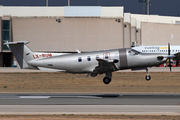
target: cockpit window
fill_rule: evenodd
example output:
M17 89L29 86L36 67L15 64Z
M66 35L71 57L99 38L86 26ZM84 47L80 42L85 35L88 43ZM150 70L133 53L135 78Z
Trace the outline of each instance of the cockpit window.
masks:
M129 50L128 52L131 56L138 55L140 53L137 51L133 50Z

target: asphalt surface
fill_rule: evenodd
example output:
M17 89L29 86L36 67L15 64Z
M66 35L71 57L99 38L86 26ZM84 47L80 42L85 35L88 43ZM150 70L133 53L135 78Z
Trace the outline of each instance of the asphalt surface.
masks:
M142 93L144 94L136 93L121 93L107 94L101 93L97 94L93 93L0 93L0 115L11 114L18 114L22 115L33 114L33 115L38 114L91 114L116 114L123 115L121 114L152 115L180 115L180 108L178 104L180 101L180 94L170 93L165 94L155 93Z
M98 115L96 114L107 115L115 114L118 115L124 115L128 114L133 115L163 115L161 116L168 115L180 115L180 107L176 106L158 106L138 105L0 105L0 115L11 114L18 114L23 115L32 114L34 115L39 114L43 114L47 115L50 114L52 115L59 114L63 115L68 114L72 115L75 114L85 114L89 115L93 114Z
M178 105L179 102L180 104L180 94L171 93L153 93L155 94L149 93L142 93L144 94L138 93L123 93L117 94L119 93L110 94L98 93L100 94L90 93L0 93L0 105Z

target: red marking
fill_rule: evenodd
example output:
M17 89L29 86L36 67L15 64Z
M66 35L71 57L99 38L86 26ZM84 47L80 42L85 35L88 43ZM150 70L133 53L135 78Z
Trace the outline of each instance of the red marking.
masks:
M52 57L52 54L50 53L46 55L48 55L48 57Z
M36 58L39 58L37 53Z
M42 54L42 57L45 57L45 54Z
M52 57L52 54L50 53L46 54L37 55L39 54L37 54L33 55L33 57L34 59L42 57L44 58L47 57Z

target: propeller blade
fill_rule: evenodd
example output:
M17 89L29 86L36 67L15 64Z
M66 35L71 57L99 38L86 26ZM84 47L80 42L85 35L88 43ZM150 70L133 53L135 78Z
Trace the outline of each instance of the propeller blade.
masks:
M170 48L170 43L168 43L168 54L169 56L171 51ZM171 59L169 58L168 57L169 63L170 73L171 71Z
M169 57L169 63L170 73L171 71L171 61Z
M170 55L170 43L168 43L168 55Z

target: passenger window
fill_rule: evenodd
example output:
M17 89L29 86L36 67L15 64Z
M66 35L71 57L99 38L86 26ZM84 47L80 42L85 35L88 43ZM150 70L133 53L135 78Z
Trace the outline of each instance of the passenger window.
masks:
M87 58L88 61L91 61L91 59L89 55Z
M82 62L82 58L80 57L78 57L78 62Z
M96 59L99 59L99 55L98 56L97 54Z
M107 54L105 55L105 59L108 59L109 58Z

